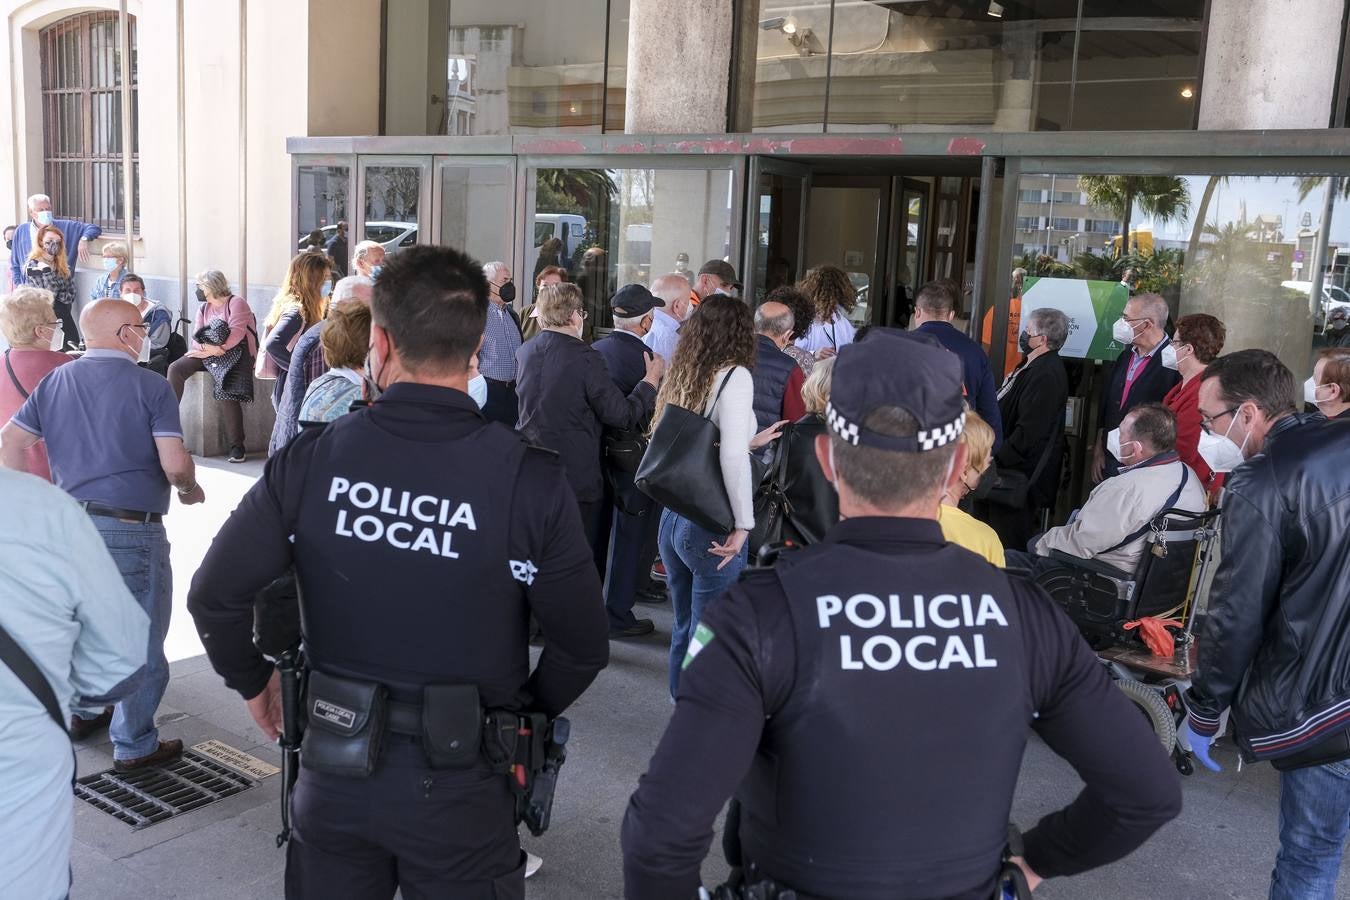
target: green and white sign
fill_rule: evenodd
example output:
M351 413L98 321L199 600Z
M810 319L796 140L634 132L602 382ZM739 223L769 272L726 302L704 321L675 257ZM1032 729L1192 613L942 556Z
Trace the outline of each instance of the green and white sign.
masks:
M1069 333L1060 355L1066 358L1082 358L1108 362L1116 359L1125 347L1112 338L1112 326L1122 315L1129 296L1128 288L1119 282L1078 279L1028 277L1025 281L1021 305L1021 327L1025 328L1033 310L1040 308L1054 308L1064 313L1069 319Z

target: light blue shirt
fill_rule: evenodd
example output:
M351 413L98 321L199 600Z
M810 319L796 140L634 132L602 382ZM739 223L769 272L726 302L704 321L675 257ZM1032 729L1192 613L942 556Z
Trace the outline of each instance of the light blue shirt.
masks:
M0 469L0 560L0 624L27 653L48 679L63 711L70 708L73 697L106 695L145 663L149 638L149 618L131 595L92 521L67 494L38 477ZM0 898L58 898L67 895L73 811L70 786L72 761L68 736L52 722L41 702L0 662L0 837Z
M657 307L653 312L653 319L652 328L642 339L649 349L662 358L666 365L670 365L679 337L678 331L682 323L669 313Z

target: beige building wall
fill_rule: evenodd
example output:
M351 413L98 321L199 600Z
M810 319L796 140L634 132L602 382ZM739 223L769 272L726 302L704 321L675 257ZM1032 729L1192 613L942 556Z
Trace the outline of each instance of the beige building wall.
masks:
M380 0L247 0L247 161L247 295L257 310L264 310L297 245L291 230L291 164L284 143L292 135L373 134L378 130ZM220 268L237 287L241 267L239 0L184 0L184 17L188 295L196 272ZM172 304L177 300L180 263L176 0L133 0L128 10L137 20L141 232L134 243L135 269L150 281L152 294ZM74 3L67 0L0 0L7 38L0 46L0 63L8 88L0 91L0 170L10 175L0 182L0 219L23 221L27 195L44 191L39 30L70 15L119 6L111 0ZM97 260L80 275L82 285L96 277Z

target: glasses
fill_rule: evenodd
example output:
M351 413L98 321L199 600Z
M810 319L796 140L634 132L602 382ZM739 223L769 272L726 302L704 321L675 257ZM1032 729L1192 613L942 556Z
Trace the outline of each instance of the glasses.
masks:
M117 332L120 337L123 330L128 328L141 330L148 333L149 326L142 324L132 324L128 323L120 327Z
M1232 414L1242 407L1240 404L1210 417L1202 414L1200 423L1203 430L1207 433L1213 433L1213 426L1216 421L1224 417Z

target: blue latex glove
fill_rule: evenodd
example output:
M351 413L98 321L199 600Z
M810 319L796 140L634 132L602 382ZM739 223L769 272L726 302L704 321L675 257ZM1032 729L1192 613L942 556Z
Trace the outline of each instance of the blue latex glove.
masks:
M1215 772L1223 771L1221 766L1213 760L1210 754L1213 737L1199 735L1191 728L1189 715L1183 719L1179 729L1179 739L1183 746L1188 744L1193 755L1207 768Z

